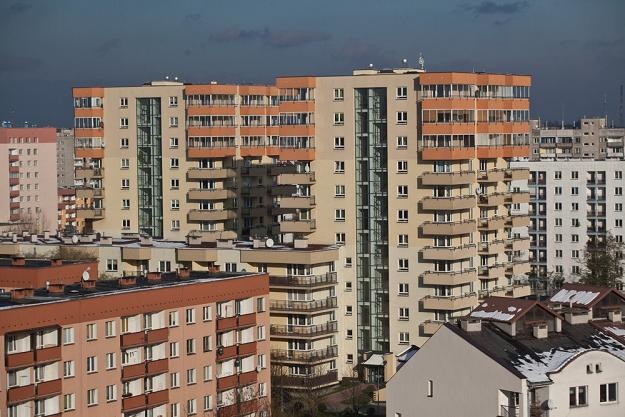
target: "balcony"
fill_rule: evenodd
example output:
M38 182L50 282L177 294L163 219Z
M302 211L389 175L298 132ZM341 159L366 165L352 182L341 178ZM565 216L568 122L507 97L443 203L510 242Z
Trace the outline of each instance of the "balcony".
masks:
M261 166L256 166L252 165L252 166L243 167L241 171L241 174L245 176L249 176L256 177L262 176L263 177L267 175L267 167L265 166L259 165Z
M9 154L8 159L9 157L9 162L11 163L19 161L19 154Z
M148 408L152 408L169 403L169 390L165 389L160 391L148 392L134 396L125 398L122 399L122 413L135 413Z
M122 380L128 380L135 379L141 377L147 376L156 375L168 372L169 368L169 363L167 358L156 360L146 361L136 364L125 366L123 366L122 371Z
M506 224L509 226L514 227L525 227L529 226L529 217L528 215L520 214L515 214L517 215L513 215L509 216L506 220Z
M222 210L218 209L214 210L207 210L191 209L188 214L188 221L223 221L237 218L236 212L229 210Z
M121 337L121 348L125 349L138 346L163 343L168 340L169 332L169 328L160 328L162 329L148 330L139 332L122 334Z
M507 239L506 242L507 248L516 251L524 252L529 250L530 246L530 238L528 237L522 237L524 238L518 237L520 238L515 238Z
M217 350L217 361L223 361L234 358L238 356L248 356L257 352L257 342L253 341L255 342L251 342L234 345L223 347L219 347Z
M309 173L286 173L282 174L277 177L277 183L281 185L294 185L292 184L307 185L315 183L315 175L314 171Z
M270 300L270 311L273 313L290 313L297 312L301 314L308 313L317 313L337 308L337 301L336 297L328 297L328 298L321 300L302 301L286 300Z
M458 185L473 184L476 179L476 175L474 171L459 171L457 172L426 172L421 175L421 184L425 186L454 185Z
M77 217L81 218L90 219L103 219L104 217L104 209L98 208L100 209L93 208L77 207Z
M279 362L284 363L300 363L309 364L326 361L338 357L338 346L334 345L323 349L302 351L304 350L291 350L271 349L271 359L273 363Z
M279 233L309 233L313 232L316 228L315 220L282 220L279 224Z
M479 218L479 228L482 230L496 230L503 229L505 225L505 216L495 216L491 218Z
M508 168L506 171L506 180L528 180L530 176L529 169L527 168L516 167L514 168Z
M337 282L337 272L330 272L325 274L315 275L288 276L284 277L280 276L270 276L269 281L270 288L280 288L289 289L293 287L309 288L320 288L324 287L335 286Z
M449 147L445 148L441 147L442 148L421 148L421 159L425 161L452 160L468 160L476 158L476 149L473 147L460 148L462 147L454 148Z
M227 230L192 230L189 234L190 236L199 237L204 241L208 241L213 242L217 240L229 240L237 238L237 234L235 231Z
M50 347L40 348L36 348L34 357L35 363L39 364L44 363L56 362L61 360L61 346L52 346Z
M236 156L236 146L225 146L221 147L187 147L187 158L223 158L232 157Z
M420 325L422 333L426 336L430 336L434 334L444 323L445 322L441 321L426 320Z
M473 257L477 254L476 245L474 244L468 244L466 245L451 247L436 247L430 246L424 247L421 252L423 259L432 260L459 260Z
M530 195L529 191L511 191L507 199L507 202L515 204L529 203L530 199Z
M285 208L289 209L306 208L310 208L314 207L315 203L315 196L292 196L290 197L281 197L278 202L279 208L283 209Z
M254 415L259 409L259 399L253 399L247 401L239 402L231 405L223 406L218 406L216 417L234 417Z
M297 193L297 189L296 185L288 184L284 184L280 185L276 184L271 187L271 194L275 196L291 196L296 193Z
M219 189L202 189L197 188L189 190L188 195L189 200L224 200L234 198L236 197L236 193L232 190L223 188Z
M7 404L10 405L25 402L31 400L35 398L35 387L34 383L29 385L24 386L9 388L7 390Z
M531 295L531 289L530 285L524 284L521 284L517 285L513 285L506 287L506 296L514 298L526 297Z
M152 248L149 246L142 247L122 247L122 258L125 260L142 261L146 260L150 260L152 256L151 251L152 253Z
M55 379L48 381L37 383L35 387L35 397L48 397L58 395L60 395L62 391L62 379Z
M479 243L479 253L486 255L494 255L505 252L505 240L495 240L490 242L483 242Z
M423 235L459 235L472 233L476 231L476 220L463 220L465 221L453 222L424 222L421 226Z
M230 389L239 386L244 386L253 383L257 382L257 373L254 369L254 371L247 372L226 376L221 377L217 376L217 390L222 391Z
M6 368L19 368L31 366L35 363L34 349L30 351L8 354L5 356L6 364Z
M260 185L256 184L257 185L245 185L241 187L241 194L246 195L248 195L254 197L263 197L267 194L268 190L267 189L264 185Z
M472 308L478 303L478 297L476 293L469 293L462 296L427 296L422 299L421 300L424 310L441 310L454 311Z
M505 169L499 169L495 168L490 170L478 172L477 180L480 182L485 182L490 183L499 182L504 180L506 171Z
M104 148L100 147L84 148L79 147L75 147L75 158L87 158L100 159L104 158ZM80 132L75 132L76 135Z
M494 264L492 265L484 266L480 266L479 271L479 279L496 279L504 277L506 269L504 265L500 264Z
M190 168L187 172L187 178L190 180L217 179L236 178L236 172L234 169L226 168Z
M507 274L512 274L513 276L524 275L531 271L531 267L529 261L515 261L508 263L506 270Z
M279 338L300 338L307 339L322 338L333 334L338 331L337 321L332 321L323 324L313 325L271 325L270 330L270 335Z
M217 322L217 331L225 331L244 327L248 327L252 326L256 324L256 313L249 313L251 314L246 314L229 317L218 317Z
M478 204L484 206L499 206L504 204L506 197L506 193L500 192L494 192L496 193L486 194L480 195L478 199Z
M76 188L76 198L89 198L102 197L104 193L104 189L102 188L93 188L84 187L80 188Z
M450 197L426 197L421 200L421 208L424 210L460 210L473 208L476 204L475 196L471 195L466 196Z
M338 371L330 371L322 375L305 375L299 376L291 375L279 376L275 378L275 382L271 381L273 385L293 389L316 389L338 383Z
M460 271L427 271L422 274L423 285L442 285L455 286L477 281L477 270L474 268L467 268Z
M104 168L77 168L75 171L75 177L78 178L102 178L104 175Z
M261 206L249 207L244 207L241 209L241 213L243 216L260 217L265 217L268 213L267 206L263 205L259 205ZM266 229L265 225L262 226Z
M10 198L14 198L19 197L19 190L10 190L9 192L9 196Z

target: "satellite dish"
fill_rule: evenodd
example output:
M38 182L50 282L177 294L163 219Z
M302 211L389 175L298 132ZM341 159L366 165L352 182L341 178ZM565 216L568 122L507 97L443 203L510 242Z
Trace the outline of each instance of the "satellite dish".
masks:
M90 279L90 275L88 271L84 271L82 274L82 278L84 281L88 281Z
M548 399L546 405L548 409L548 410L552 410L556 408L555 405L554 401L552 399Z
M79 240L78 236L77 235L73 235L71 239L71 240L73 244L77 244Z
M273 239L269 238L265 241L265 245L268 249L269 248L273 247L274 243Z

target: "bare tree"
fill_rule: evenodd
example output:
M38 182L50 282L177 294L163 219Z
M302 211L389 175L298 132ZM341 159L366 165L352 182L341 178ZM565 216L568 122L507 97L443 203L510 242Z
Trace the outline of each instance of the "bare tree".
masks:
M608 232L602 241L595 239L587 243L582 262L583 268L582 276L580 281L586 284L616 288L623 282L623 260L625 251L625 247L623 243L616 240L614 236Z

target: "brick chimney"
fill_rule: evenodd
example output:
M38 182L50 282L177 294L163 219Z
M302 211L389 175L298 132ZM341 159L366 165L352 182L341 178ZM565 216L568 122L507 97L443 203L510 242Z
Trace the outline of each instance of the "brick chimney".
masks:
M94 289L96 286L96 281L94 280L81 280L81 288L84 289Z
M160 282L161 280L161 272L148 272L147 274L147 278L148 282Z
M48 293L53 294L60 294L64 293L64 284L62 283L51 283L47 285L47 289Z
M55 258L51 260L51 266L59 266L63 265L63 260L60 258Z
M187 268L179 268L178 270L177 268L177 273L178 279L183 280L189 279L190 277L190 270Z
M127 277L120 277L118 280L118 285L121 287L128 287L136 285L136 277L134 276L129 276Z
M34 294L34 289L30 288L17 288L11 290L11 299L14 300L18 300L23 299L27 297L32 297Z
M26 261L25 257L21 256L14 256L12 259L12 266L25 266L26 262Z

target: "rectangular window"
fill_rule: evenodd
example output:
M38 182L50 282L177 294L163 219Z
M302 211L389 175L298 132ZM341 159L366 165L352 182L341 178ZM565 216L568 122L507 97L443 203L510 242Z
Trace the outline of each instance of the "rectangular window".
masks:
M107 272L115 272L118 270L118 266L117 259L107 259L107 266L106 268Z
M400 198L407 198L408 196L408 186L406 185L398 185L397 188L397 197Z
M121 138L120 141L120 148L124 149L129 147L129 139L127 138Z
M97 328L95 323L91 323L93 324L87 324L86 328L87 332L87 340L95 340L97 337Z
M195 339L187 339L186 342L186 354L188 355L192 355L196 353L195 350Z
M105 324L105 337L113 337L116 335L115 328L115 322L113 321L106 321Z
M120 118L120 128L125 129L127 129L129 124L129 122L128 118Z
M87 356L87 368L86 366L87 373L90 373L97 372L97 357L93 356L89 356L88 358Z
M168 315L168 323L169 327L173 327L178 326L178 311L170 311Z
M401 86L396 88L396 99L407 99L407 87L405 86Z
M178 127L178 117L170 117L169 120L169 127Z
M343 209L336 209L335 212L335 221L342 222L346 221L345 220L345 210Z
M122 207L120 207L124 210L126 210L130 209L130 199L122 199Z
M176 96L170 96L169 99L169 106L172 107L177 107L178 105L178 97Z
M171 220L171 229L172 231L176 231L180 230L180 220Z
M120 100L120 107L124 108L128 107L128 98L126 97L121 97Z
M204 306L202 309L203 322L204 321L208 321L212 320L212 310L211 306Z
M90 406L97 405L98 400L97 399L97 389L91 389L87 390L87 405Z
M346 234L341 232L337 233L335 233L335 243L340 245L344 245L346 240Z
M212 396L210 395L205 395L203 401L204 407L204 411L207 411L212 410Z
M203 367L203 375L204 381L209 381L213 379L212 372L212 367L211 365L207 365Z
M185 315L186 319L186 324L194 324L195 322L195 309L191 308L187 309L186 309Z
M407 124L408 118L408 113L404 111L400 111L396 113L396 123L402 125Z
M409 319L409 308L401 307L399 309L399 320L404 321L410 320Z
M179 179L170 179L170 188L173 189L179 189Z
M334 96L334 101L343 101L344 99L344 89L342 88L335 88L333 98Z
M115 401L116 399L116 385L107 385L106 388L106 401L108 402Z
M335 197L345 197L345 186L343 185L335 185Z
M170 206L171 210L179 210L180 208L180 201L177 199L174 199L170 200Z
M409 344L410 340L409 333L407 332L400 332L399 335L399 344Z
M403 209L397 211L397 221L401 223L405 223L408 222L409 213L408 210Z
M129 189L130 185L130 180L126 178L122 179L121 180L121 188L124 189Z
M179 158L170 158L170 168L175 169L179 168Z
M399 283L398 286L398 295L403 296L408 296L409 294L409 284L407 283Z
M404 258L400 258L399 260L398 258L398 270L404 272L409 270L409 263L408 259Z
M398 149L406 149L408 146L408 140L407 136L398 136L397 139L397 145L396 145Z
M64 411L73 410L75 409L75 394L71 393L72 394L64 394L63 399L63 409Z
M170 357L173 358L178 357L179 355L178 350L179 352L179 343L177 342L170 342L169 346L170 348Z
M203 340L202 338L203 344L203 352L208 352L212 350L212 338L209 334L209 336L203 336Z
M72 377L76 374L74 374L75 370L74 361L65 361L63 364L63 377L66 378Z
M345 171L345 162L343 161L335 161L334 166L334 173L344 173Z
M400 173L407 173L408 171L408 161L397 161L397 172Z
M344 137L334 137L334 148L337 149L344 149L345 145L345 141Z
M340 112L335 112L334 115L334 125L343 125L344 123L344 113Z
M170 374L170 388L178 388L180 387L179 374L180 373L176 372Z
M587 386L578 386L576 387L570 387L569 392L569 403L570 407L579 407L588 405L587 400Z
M617 383L610 383L606 384L600 384L600 403L604 403L615 402L617 401L617 394L618 390L617 387Z
M64 345L73 344L74 342L74 329L70 327L71 328L63 328L63 343Z
M109 353L106 353L105 357L106 363L106 369L114 369L116 366L115 353L113 352Z
M187 385L191 385L196 383L196 373L195 369L188 369L186 373L187 377Z

